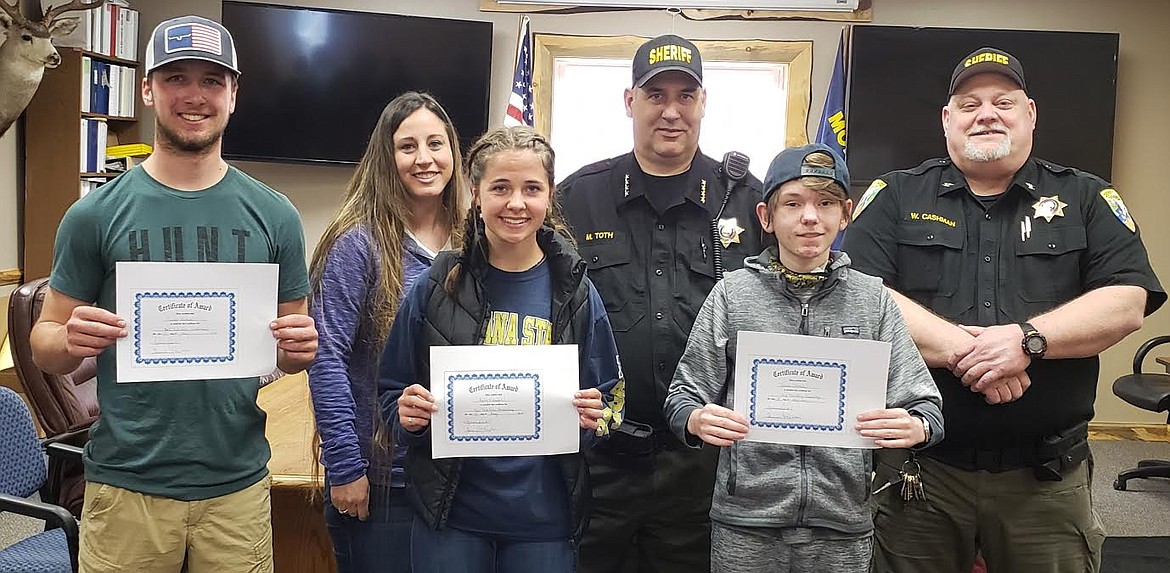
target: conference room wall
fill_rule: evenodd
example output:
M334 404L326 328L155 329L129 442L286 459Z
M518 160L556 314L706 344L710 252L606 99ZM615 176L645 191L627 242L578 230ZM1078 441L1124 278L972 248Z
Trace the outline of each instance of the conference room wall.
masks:
M16 198L17 168L17 129L15 125L0 138L0 270L16 268L19 266L19 230ZM5 292L2 286L0 292Z
M1170 151L1165 135L1170 132L1170 114L1164 113L1164 95L1170 92L1170 69L1165 64L1165 54L1170 54L1170 36L1162 29L1170 19L1170 3L1159 0L1122 0L1106 3L1090 0L986 0L978 3L965 0L874 0L873 24L922 26L1120 32L1120 53L1114 157L1114 182L1141 225L1155 270L1170 283L1170 226L1163 221L1170 216L1163 194L1160 166ZM813 40L814 44L813 87L809 119L810 133L815 133L841 27L840 22L776 21L692 21L670 16L660 11L564 15L532 14L533 31L563 34L650 36L672 32L691 38L716 39L756 38ZM398 13L494 22L490 126L499 125L510 88L518 16L479 10L479 0L396 0L392 4L376 0L288 0L280 4L366 11L393 11ZM352 168L240 162L238 166L289 196L302 214L310 252L337 207ZM1135 424L1165 422L1160 416L1138 410L1111 396L1111 380L1128 370L1133 351L1147 337L1170 332L1170 311L1162 311L1147 319L1145 327L1104 354L1097 404L1097 421ZM152 24L178 14L193 13L219 18L219 0L158 0L134 3L141 12L142 27L140 45L144 46ZM16 182L9 168L15 149L0 142L0 213L15 209ZM16 244L0 232L0 261L16 252ZM144 137L149 137L151 115L143 110ZM1044 129L1044 101L1038 102L1039 129ZM950 70L906 70L910 73L948 74ZM940 127L938 143L940 155L945 151Z

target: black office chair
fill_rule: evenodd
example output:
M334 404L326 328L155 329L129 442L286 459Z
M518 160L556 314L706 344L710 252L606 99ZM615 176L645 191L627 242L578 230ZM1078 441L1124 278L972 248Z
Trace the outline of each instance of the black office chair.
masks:
M1136 352L1133 362L1133 373L1119 378L1114 382L1113 389L1114 394L1133 405L1146 410L1156 412L1170 412L1170 374L1142 372L1142 364L1146 356L1153 348L1170 342L1170 336L1158 336L1144 342ZM1114 483L1114 489L1121 491L1126 490L1126 483L1129 479L1159 477L1170 478L1170 461L1158 460L1141 460L1136 468L1123 471L1119 474ZM1166 422L1170 425L1170 413Z

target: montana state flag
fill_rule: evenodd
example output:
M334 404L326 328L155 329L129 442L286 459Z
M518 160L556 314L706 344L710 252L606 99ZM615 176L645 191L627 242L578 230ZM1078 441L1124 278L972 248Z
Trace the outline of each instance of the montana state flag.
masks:
M817 133L816 141L832 148L839 153L841 157L846 157L846 119L845 115L846 77L845 71L846 41L849 28L844 28L842 32L838 47L831 78L826 94L825 101Z
M816 141L828 146L838 153L842 158L846 158L846 118L845 114L846 86L845 60L849 27L842 29L831 78L827 90L821 118L818 127ZM831 248L835 250L840 250L845 235L843 231L836 238ZM846 194L851 191L846 189Z

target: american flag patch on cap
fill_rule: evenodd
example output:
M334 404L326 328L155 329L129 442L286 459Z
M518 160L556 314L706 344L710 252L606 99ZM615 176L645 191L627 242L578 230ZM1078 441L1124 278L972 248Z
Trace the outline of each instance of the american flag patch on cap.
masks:
M188 23L168 27L165 31L165 40L164 53L171 53L184 50L197 50L218 56L222 55L222 47L220 31L215 28L199 23Z

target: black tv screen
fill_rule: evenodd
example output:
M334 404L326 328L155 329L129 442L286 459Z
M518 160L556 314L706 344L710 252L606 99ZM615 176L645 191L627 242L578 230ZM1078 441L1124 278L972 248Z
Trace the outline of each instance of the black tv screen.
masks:
M1024 69L1028 95L1036 101L1037 115L1033 155L1110 179L1112 164L1119 34L1109 33L854 26L852 38L849 88L847 158L854 191L863 190L871 181L887 171L914 167L926 159L947 156L940 111L945 104L951 73L959 60L980 47L998 47L1017 57Z
M222 22L235 38L241 73L236 109L225 133L223 154L228 158L242 160L351 163L359 161L380 113L388 102L405 91L418 90L432 93L449 113L464 147L487 129L493 23L338 10L316 9L225 1L222 6Z

